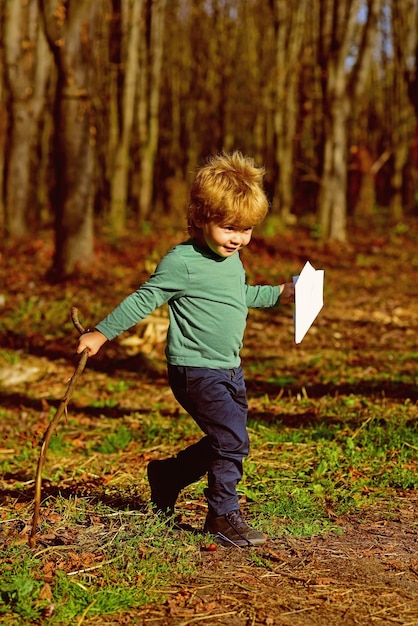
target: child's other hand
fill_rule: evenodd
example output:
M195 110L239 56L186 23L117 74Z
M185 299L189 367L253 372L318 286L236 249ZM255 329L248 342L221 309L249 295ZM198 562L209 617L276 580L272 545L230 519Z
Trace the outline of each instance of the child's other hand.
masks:
M94 331L84 333L80 336L78 345L77 350L77 354L81 353L87 348L89 352L89 356L94 356L98 352L101 347L108 339L98 330L92 330Z
M294 302L295 294L295 287L293 282L288 282L290 283L285 283L280 285L281 290L280 301L280 302L285 303L289 303Z

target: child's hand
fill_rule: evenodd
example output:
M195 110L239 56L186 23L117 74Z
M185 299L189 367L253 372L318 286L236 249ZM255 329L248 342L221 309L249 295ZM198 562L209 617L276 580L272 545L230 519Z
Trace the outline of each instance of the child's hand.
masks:
M294 302L295 294L295 287L293 282L288 282L290 283L285 283L280 285L281 290L280 301L282 303L289 303Z
M80 337L77 352L79 354L83 352L87 348L89 352L89 356L94 356L98 352L101 347L108 339L98 330L92 330L94 331L84 333Z

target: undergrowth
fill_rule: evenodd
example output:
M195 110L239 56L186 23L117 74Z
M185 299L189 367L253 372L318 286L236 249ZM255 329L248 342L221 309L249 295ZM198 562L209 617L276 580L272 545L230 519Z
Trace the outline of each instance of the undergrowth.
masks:
M43 277L50 255L43 245L30 252L14 276L15 260L5 269L7 296L0 323L0 382L3 396L0 411L0 622L12 626L36 623L67 624L100 623L100 617L165 603L174 584L182 584L205 567L202 549L212 540L201 532L205 514L204 479L186 489L177 502L184 526L181 530L169 527L150 511L146 467L150 459L168 457L201 437L198 429L178 406L167 388L162 344L151 344L142 358L115 342L106 347L105 355L88 364L65 418L58 426L50 444L43 473L43 495L35 549L28 545L33 509L34 480L41 440L74 370L76 334L69 318L69 305L81 303L81 323L94 324L143 278L145 264L136 259L94 268L94 274L66 284L57 298ZM416 419L417 367L415 285L404 269L416 266L416 231L392 242L389 233L383 255L365 239L345 255L328 253L307 243L299 252L296 239L289 248L295 255L285 259L286 274L296 274L309 255L316 267L326 266L326 306L302 346L294 346L292 310L251 313L242 355L249 385L251 454L244 462L245 474L239 486L242 507L250 523L275 541L343 532L349 517L375 508L383 520L391 517L394 497L418 490L418 425ZM260 240L247 258L249 275L260 281L278 276L276 242L271 239L266 248ZM126 255L148 254L146 249L133 242ZM251 550L245 555L249 565L264 560Z
M150 513L141 513L133 511L116 511L110 507L83 499L73 500L59 496L46 502L38 547L31 551L20 538L12 538L3 546L0 605L0 619L3 624L24 624L36 622L46 617L51 624L76 623L76 619L87 615L91 617L118 612L164 599L164 588L191 574L200 562L199 536L189 538L185 541L179 541L179 534L170 529L165 522ZM7 526L11 520L4 519L3 524Z
M193 531L170 528L148 509L148 489L145 478L144 449L164 456L169 449L181 447L180 439L194 441L199 435L186 415L176 417L176 432L170 437L173 417L156 411L141 424L140 416L127 415L116 422L103 417L90 425L88 440L82 445L73 437L77 419L70 415L50 449L44 479L46 492L57 493L46 497L42 505L37 547L31 551L27 542L32 506L27 501L3 507L1 526L3 531L0 612L4 624L23 624L39 621L53 609L49 623L73 623L82 616L94 617L164 601L164 590L176 580L185 580L202 566L201 549L209 539L202 533L203 481L187 489L178 502L184 521L191 524ZM302 401L295 398L271 400L271 413L316 416L296 427L287 425L278 418L269 422L255 418L248 422L253 451L245 463L245 475L240 487L242 505L251 523L266 532L273 539L343 532L340 517L374 505L375 500L387 502L384 515L391 516L390 497L399 490L418 489L416 452L418 445L418 427L413 417L415 407L408 401L402 404L364 400L362 413L354 411L362 399L345 397ZM38 452L24 447L18 457L2 460L1 470L6 477L18 473L28 479ZM30 479L15 483L15 494L27 494L33 483ZM84 484L89 496L72 495L67 490L81 491ZM11 414L3 410L2 419L11 419ZM106 474L107 480L94 480Z

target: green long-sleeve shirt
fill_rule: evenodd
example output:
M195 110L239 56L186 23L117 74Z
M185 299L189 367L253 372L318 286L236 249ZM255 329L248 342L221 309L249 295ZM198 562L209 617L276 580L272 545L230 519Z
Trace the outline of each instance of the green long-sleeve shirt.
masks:
M227 369L236 368L240 362L240 352L249 308L262 308L278 306L280 298L280 286L253 286L246 284L244 270L238 252L226 258L217 255L209 249L203 247L192 238L171 249L158 265L153 275L136 291L123 300L96 328L110 340L148 316L158 307L168 302L170 323L167 336L166 357L169 364Z

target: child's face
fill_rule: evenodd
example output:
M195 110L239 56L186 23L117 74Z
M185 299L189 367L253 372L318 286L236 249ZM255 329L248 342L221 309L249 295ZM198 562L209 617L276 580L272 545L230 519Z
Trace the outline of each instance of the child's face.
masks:
M249 243L251 239L253 228L252 226L244 228L238 227L232 224L220 224L216 222L210 221L200 226L205 243L211 250L220 256L225 257L231 256Z

